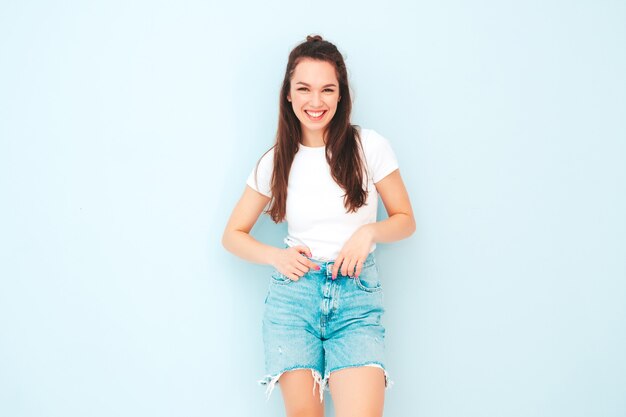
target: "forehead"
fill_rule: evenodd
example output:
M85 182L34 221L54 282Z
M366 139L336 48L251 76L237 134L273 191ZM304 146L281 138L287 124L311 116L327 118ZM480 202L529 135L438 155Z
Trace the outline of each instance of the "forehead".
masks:
M336 73L334 65L327 61L316 60L308 58L301 60L296 66L293 73L292 81L295 83L299 81L314 85L323 85L331 83L338 84Z

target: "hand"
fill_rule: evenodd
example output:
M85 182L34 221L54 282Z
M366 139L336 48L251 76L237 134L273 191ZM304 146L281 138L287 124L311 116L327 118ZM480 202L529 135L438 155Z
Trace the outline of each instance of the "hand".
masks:
M293 280L296 281L311 269L320 270L321 268L316 263L306 258L312 256L309 248L302 245L281 249L279 249L271 263L280 273ZM303 256L304 253L307 256Z
M351 275L354 271L354 276L358 277L361 272L363 264L369 253L373 240L373 236L367 224L357 229L344 245L336 259L332 269L332 280L336 279L340 266L342 276Z

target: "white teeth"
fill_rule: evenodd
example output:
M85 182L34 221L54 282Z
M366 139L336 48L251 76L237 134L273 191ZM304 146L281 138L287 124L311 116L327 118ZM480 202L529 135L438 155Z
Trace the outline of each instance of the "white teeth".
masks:
M313 117L317 117L321 116L324 112L324 111L315 112L305 111L306 112Z

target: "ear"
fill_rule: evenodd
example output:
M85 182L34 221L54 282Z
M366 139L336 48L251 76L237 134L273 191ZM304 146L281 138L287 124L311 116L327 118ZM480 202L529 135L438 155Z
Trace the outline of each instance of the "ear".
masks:
M287 99L290 103L291 101L291 97L289 92L287 95Z

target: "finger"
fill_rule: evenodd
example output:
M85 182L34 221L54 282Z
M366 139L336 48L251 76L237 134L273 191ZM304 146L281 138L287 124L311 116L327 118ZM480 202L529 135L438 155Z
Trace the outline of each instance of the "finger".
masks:
M308 259L303 259L305 258L298 260L306 269L307 273L310 269L319 270L321 269L318 264Z
M312 256L310 249L308 247L301 245L299 245L294 247L298 252L304 254L309 257L313 257Z
M365 261L359 260L359 262L357 264L355 275L355 277L358 277L360 274L361 273L364 262Z
M343 257L343 261L341 264L341 275L345 276L348 275L348 262L350 262L348 259L344 258Z
M343 258L343 256L341 255L339 256L338 256L333 265L332 272L332 279L335 280L338 274L339 268L341 266L341 262Z
M350 260L350 261L348 265L348 275L352 277L354 276L357 263L358 263L358 259Z
M300 277L307 273L309 269L308 270L307 266L301 263L299 263L295 266L295 270L294 273Z

